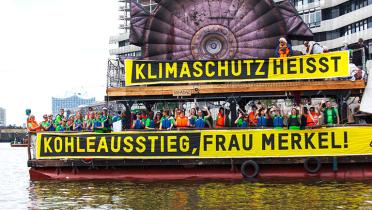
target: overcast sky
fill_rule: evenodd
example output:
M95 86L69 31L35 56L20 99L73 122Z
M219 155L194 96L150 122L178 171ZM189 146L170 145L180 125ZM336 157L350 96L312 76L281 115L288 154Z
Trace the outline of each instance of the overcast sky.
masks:
M103 101L105 93L107 60L109 56L109 37L118 33L118 5L117 0L0 0L0 107L7 109L7 124L13 124L22 125L26 120L25 109L30 107L39 122L43 113L51 113L51 96L63 96L64 92L84 88L90 96L95 96L96 100Z

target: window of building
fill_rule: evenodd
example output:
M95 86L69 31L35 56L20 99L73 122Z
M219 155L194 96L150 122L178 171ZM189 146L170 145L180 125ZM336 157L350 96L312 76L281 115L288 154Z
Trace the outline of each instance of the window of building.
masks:
M331 8L327 8L322 10L322 20L327 20L332 19L351 12L356 10L367 6L372 4L372 0L350 0L352 1L348 1L336 6Z
M309 25L309 27L315 27L320 26L321 18L321 11L319 10L315 11L308 11L299 15L302 17L303 21Z
M346 26L340 28L335 30L317 33L314 34L314 39L318 42L335 39L361 31L366 30L369 28L372 28L372 17L370 17L370 18L362 20Z

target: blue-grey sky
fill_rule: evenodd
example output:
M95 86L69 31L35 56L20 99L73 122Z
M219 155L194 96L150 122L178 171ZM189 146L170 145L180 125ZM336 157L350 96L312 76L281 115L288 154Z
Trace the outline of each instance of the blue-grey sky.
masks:
M117 0L0 0L0 106L7 109L7 124L13 124L22 125L25 120L25 108L31 108L37 119L41 121L41 116L45 113L51 113L51 96L62 96L67 91L84 88L89 94L102 101L105 93L107 59L109 58L109 36L118 33L118 7Z

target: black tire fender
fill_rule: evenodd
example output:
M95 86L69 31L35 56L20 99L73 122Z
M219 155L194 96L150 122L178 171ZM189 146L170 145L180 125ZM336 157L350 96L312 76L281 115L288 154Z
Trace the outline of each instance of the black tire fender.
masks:
M309 157L305 159L304 163L304 167L307 172L312 173L317 173L321 168L321 162L319 158L317 157ZM310 163L315 163L316 166L315 167L311 167Z
M252 160L247 160L249 161L245 161L241 166L241 172L245 179L246 178L254 178L259 174L259 170L260 170L259 166L256 162ZM247 171L247 170L249 167L253 167L254 171L252 174L248 174Z

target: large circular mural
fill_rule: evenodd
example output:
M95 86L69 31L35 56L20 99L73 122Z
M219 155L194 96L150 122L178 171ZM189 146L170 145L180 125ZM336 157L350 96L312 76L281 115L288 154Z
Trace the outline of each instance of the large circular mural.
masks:
M221 59L266 58L273 56L280 37L284 36L290 39L305 40L311 39L313 35L307 26L298 15L294 7L287 1L275 3L271 0L159 0L157 8L151 14L146 12L139 4L132 2L131 34L130 39L131 43L143 47L144 59L159 60L198 60Z

